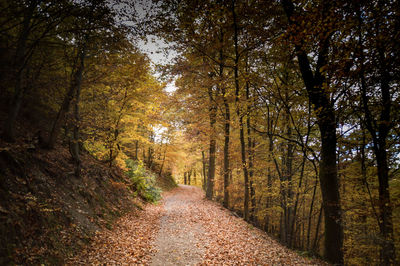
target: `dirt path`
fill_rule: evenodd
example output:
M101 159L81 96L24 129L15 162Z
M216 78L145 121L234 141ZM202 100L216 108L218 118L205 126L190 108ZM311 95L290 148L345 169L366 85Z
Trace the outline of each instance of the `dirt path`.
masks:
M196 202L201 201L202 197L201 191L195 187L185 186L182 185L175 189L174 193L166 196L164 206L165 213L161 220L161 228L153 244L157 254L153 256L151 265L155 266L170 265L196 265L200 263L205 252L204 248L204 244L199 241L204 232L203 227L198 223L191 219L195 213L192 207L196 206Z
M164 265L258 265L317 265L321 263L301 257L293 251L282 246L263 232L251 226L216 203L204 199L204 195L200 188L181 185L165 196L164 215L161 219L161 228L156 237L153 246L156 251L152 258L151 265L159 266Z
M164 194L164 198L161 204L156 205L148 204L143 211L127 215L117 221L113 229L99 232L89 248L82 251L80 255L67 261L66 264L73 265L150 265L154 266L169 265L323 265L320 261L301 257L297 253L282 246L263 232L253 227L223 208L217 203L204 199L204 195L200 188L182 185Z

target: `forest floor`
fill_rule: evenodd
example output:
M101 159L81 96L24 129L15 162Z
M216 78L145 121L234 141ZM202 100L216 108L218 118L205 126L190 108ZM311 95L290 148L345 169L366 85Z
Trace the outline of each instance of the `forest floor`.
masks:
M204 195L200 188L181 185L176 188L163 194L163 200L157 205L148 204L142 212L129 214L117 221L113 229L98 233L90 247L82 252L78 257L72 258L66 263L73 265L82 264L105 264L130 265L134 264L151 265L286 265L326 265L319 260L306 258L299 255L294 251L284 247L260 230L250 225L215 202L204 199Z

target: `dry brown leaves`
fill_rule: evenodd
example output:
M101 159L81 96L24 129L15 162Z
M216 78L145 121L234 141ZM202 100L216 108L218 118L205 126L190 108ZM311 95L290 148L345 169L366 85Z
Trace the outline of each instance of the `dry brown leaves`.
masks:
M167 202L167 207L175 206L176 210L167 211L161 206L147 205L144 211L140 211L136 217L133 213L119 220L113 231L105 231L97 235L93 244L78 257L69 260L67 264L74 265L80 264L109 265L147 265L151 263L152 256L155 252L154 247L156 237L160 237L157 233L160 227L160 216L166 215L168 221L174 220L177 225L186 224L180 228L188 231L187 235L194 235L198 239L191 245L191 249L197 249L182 256L177 264L182 265L183 260L190 264L194 261L185 256L196 253L201 259L196 261L198 265L325 265L321 261L313 260L299 256L296 252L284 247L260 230L251 226L242 219L238 218L215 202L203 199L203 195L200 189L186 186L180 187L164 195ZM179 248L179 240L182 234L181 230L161 230L159 234L169 234L163 237L178 239L174 245L167 241L165 249L169 248L170 252L163 252L165 259L154 256L159 261L169 262L174 249ZM162 265L156 262L155 265Z
M159 220L162 214L162 205L156 205L148 204L143 211L137 211L129 214L119 219L115 224L113 230L106 230L97 233L91 245L80 253L77 257L71 258L65 263L68 265L148 265L153 251L151 244L153 242L155 234L159 228Z
M251 226L242 219L235 216L229 211L223 208L217 203L207 200L199 198L200 189L190 195L184 192L186 196L186 200L191 201L189 215L185 218L188 224L198 224L203 228L204 234L201 235L199 241L202 249L206 250L200 265L323 265L323 263L317 260L312 260L300 256L294 251L283 246L269 236L264 232Z
M214 202L203 200L196 209L202 210L200 221L206 232L205 237L208 244L202 265L297 265L321 265L321 262L308 259L300 256L294 251L283 246L271 238L264 232L251 226L242 219L234 216L227 210L222 208Z

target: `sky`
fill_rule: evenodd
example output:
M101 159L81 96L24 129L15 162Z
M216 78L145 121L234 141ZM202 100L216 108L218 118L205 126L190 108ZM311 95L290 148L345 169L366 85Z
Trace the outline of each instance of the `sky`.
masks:
M146 41L140 40L138 44L140 50L148 55L152 62L154 70L156 65L163 65L167 64L172 63L173 59L176 55L176 54L173 50L169 50L168 54L163 51L162 49L168 48L168 44L163 40L154 36L148 36ZM175 91L176 88L173 83L167 83L166 91L171 92ZM161 74L156 72L156 76L160 76Z
M168 48L169 45L163 40L153 35L150 35L145 37L148 40L140 40L138 43L138 47L143 53L147 54L152 62L153 69L156 70L156 65L163 65L172 63L174 58L177 54L171 49L167 49L167 53L164 48ZM147 16L147 12L152 12L154 9L152 5L150 0L135 0L135 4L136 14L140 20ZM166 91L171 92L177 90L173 83L173 82L167 84ZM156 71L155 71L155 75L160 78L161 74Z

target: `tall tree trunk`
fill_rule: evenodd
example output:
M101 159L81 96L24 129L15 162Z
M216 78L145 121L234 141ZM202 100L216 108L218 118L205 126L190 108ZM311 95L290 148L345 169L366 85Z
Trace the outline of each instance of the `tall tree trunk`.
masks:
M44 148L53 149L61 129L65 121L66 116L68 112L72 101L77 94L78 88L80 91L81 82L84 69L84 63L82 57L86 56L86 44L84 44L84 48L77 53L79 65L77 66L75 71L72 76L71 83L67 93L64 98L63 102L58 112L55 120L53 123L51 131L47 140L44 144Z
M337 143L336 132L336 120L334 106L330 100L329 93L324 87L326 82L325 76L321 71L322 67L326 66L327 62L331 34L328 32L324 32L323 38L320 42L320 49L318 55L315 74L312 72L310 63L307 54L303 49L302 45L298 43L295 44L295 49L301 74L308 93L309 99L314 106L314 110L317 116L317 122L320 130L321 140L320 182L324 208L325 225L324 252L324 257L330 262L339 264L343 264L343 235L342 218L339 193L339 187L337 171L336 154L336 147ZM287 16L290 26L298 26L297 22L293 20L294 10L294 6L292 0L282 0L281 3ZM328 2L324 3L322 12L328 16Z
M315 231L315 235L312 248L312 252L314 253L318 253L317 249L318 247L319 238L320 226L322 217L323 207L324 206L322 203L321 205L318 217L317 224Z
M392 205L390 200L389 183L389 171L387 151L387 138L393 125L391 114L392 98L390 90L390 86L391 78L388 69L393 66L388 66L386 62L385 48L383 43L379 41L376 48L378 53L380 92L381 96L379 105L381 109L380 111L379 118L374 118L369 106L369 98L367 90L367 84L364 63L365 59L364 52L364 47L362 41L362 24L361 11L358 9L358 18L360 66L360 77L362 102L365 116L364 121L367 129L372 137L374 154L376 159L379 188L379 223L380 233L382 238L380 243L381 247L380 261L381 265L391 265L395 263L396 256L393 232ZM377 28L380 28L378 22Z
M255 217L256 200L255 195L255 190L253 182L254 174L253 164L254 156L255 141L252 138L251 132L251 128L250 109L248 104L247 104L246 108L247 116L246 120L247 132L248 149L249 173L249 181L250 197L251 205L249 213L250 213L250 220L254 223L256 222ZM246 82L246 101L248 102L250 97L250 87L248 82ZM247 67L247 59L246 61L246 74L248 70Z
M309 213L308 218L307 237L307 248L309 251L311 247L310 246L311 242L310 241L311 230L312 220L313 209L315 201L316 192L318 184L318 171L316 167L315 166L315 170L316 174L314 187L310 205Z
M392 208L389 191L389 170L387 161L386 140L380 142L380 149L376 153L377 167L378 173L379 189L380 229L382 237L381 257L381 261L382 265L392 265L395 261L395 251L393 233Z
M255 191L253 179L254 175L253 163L254 157L255 141L252 137L251 130L251 123L249 102L250 98L250 86L248 81L246 79L246 103L247 101L246 109L247 117L246 121L247 131L248 151L249 169L249 177L250 199L251 203L250 214L250 219L254 224L256 221L255 216L256 200L255 195ZM248 61L249 59L247 53L245 64L246 62L245 69L246 75L250 74L249 73Z
M373 118L368 106L368 99L365 85L363 85L362 93L364 106L365 120L366 126L372 137L374 148L375 159L376 157L379 188L379 225L382 238L381 243L381 265L392 265L395 260L395 250L393 234L392 207L390 199L389 186L389 170L387 154L387 137L389 133L391 124L390 115L391 103L390 88L386 78L381 83L382 105L381 103L382 108L379 120L377 121ZM373 125L378 125L376 129ZM383 76L387 74L382 74Z
M248 141L249 159L249 179L250 199L251 204L250 211L250 219L253 223L257 223L255 214L256 212L256 199L255 195L254 178L254 170L253 166L254 154L255 142L253 141L255 140L250 137L248 137ZM249 127L250 123L249 119L248 118L247 124ZM248 134L250 135L250 131Z
M286 167L285 165L286 174L285 172L287 182L286 187L286 196L287 212L286 223L287 231L287 235L286 242L289 247L291 247L291 244L293 236L293 231L291 230L291 226L292 220L294 221L295 219L293 211L293 195L294 197L293 190L292 178L293 172L292 168L293 160L293 144L289 142L288 142L287 146L286 163ZM288 136L291 135L291 129L289 124L288 127Z
M245 144L246 146L244 135L244 129L243 118L241 115L239 118L240 135L241 153L242 162L242 166L244 177L244 219L249 222L249 178L247 165L246 158L246 151Z
M229 152L230 134L230 109L226 99L224 95L225 116L224 137L224 196L223 205L225 208L229 208L229 184L230 178L229 180L230 174Z
M203 185L203 190L206 191L207 178L206 169L206 163L205 154L203 150L202 153L202 168L203 178L203 182L202 187Z
M290 247L292 240L292 235L291 226L292 218L294 221L293 212L293 206L292 175L293 150L294 148L292 143L290 140L292 137L292 129L290 123L290 110L288 106L286 106L283 116L283 127L285 131L286 139L286 143L282 143L281 147L282 159L281 181L282 207L284 211L283 231L284 233L282 236L282 242L286 245ZM285 96L285 102L289 101L288 100L288 94L287 87L284 88Z
M73 137L71 145L71 150L72 156L74 163L74 172L76 177L79 178L81 173L80 145L80 110L79 106L80 100L81 89L83 74L84 65L86 54L86 45L87 37L80 52L79 61L79 65L78 69L81 69L76 77L76 93L74 107L74 122Z
M225 95L224 97L225 115L224 140L224 178L223 176L224 182L224 194L223 205L225 208L229 208L229 181L230 171L229 154L230 132L230 114L229 105L226 101Z
M110 153L109 163L109 167L111 168L115 159L117 158L118 154L118 150L115 150L115 153L114 151L115 143L117 147L119 150L119 145L117 141L118 140L119 132L119 125L121 121L122 117L123 119L124 110L126 106L128 98L128 88L126 88L124 93L124 97L122 100L122 105L121 105L117 119L113 128L111 126L110 129L110 150L109 155Z
M15 140L15 125L18 114L20 110L25 90L22 84L22 78L26 64L26 48L27 42L31 29L31 20L35 9L36 9L38 2L34 0L29 1L29 5L24 14L21 30L19 34L18 39L15 55L14 67L15 75L15 80L14 95L9 107L9 111L7 119L5 120L3 132L2 133L4 140L12 142Z
M304 156L302 161L300 173L299 181L296 194L296 197L293 209L293 213L292 215L293 217L291 221L290 228L290 232L292 232L292 236L293 235L296 222L296 219L299 202L300 194L300 188L301 188L304 175L304 171L306 159L306 157ZM291 241L292 240L289 244L290 247L295 247L294 239L296 238L292 237Z
M267 120L268 126L267 124L268 132L268 138L269 142L268 149L268 159L269 163L272 163L273 159L272 158L273 149L274 145L273 144L272 125L273 125L272 121L269 116L269 111L268 113L268 122ZM268 165L267 170L267 194L266 205L266 209L270 208L272 199L271 193L272 195L272 173L270 165ZM270 230L269 224L270 218L267 210L267 214L265 215L264 222L264 231L268 232L269 234Z
M295 204L293 210L293 217L290 229L292 233L293 232L295 227L297 212L299 203L300 194L300 190L302 186L306 161L307 155L307 151L306 149L308 145L310 133L311 131L311 112L312 112L311 108L312 108L310 104L308 106L307 132L306 135L306 139L303 144L302 151L303 149L303 157L302 161L301 166L299 181L296 194ZM301 239L302 239L301 247L303 250L304 235L304 222L302 222L303 235ZM295 243L292 243L291 247L295 246ZM307 187L307 182L305 186ZM304 209L304 204L303 207Z
M213 92L211 86L208 90L209 98L209 104L210 104L209 108L210 130L211 130L209 148L209 165L207 183L206 197L211 200L213 196L214 185L215 171L215 167L216 145L216 131L215 127L217 110L216 103L213 96Z
M238 31L239 31L238 26L236 11L236 1L232 0L231 10L233 19L234 39L234 49L235 53L234 62L234 75L235 91L236 113L239 119L239 125L241 152L242 167L244 178L244 212L243 216L246 221L249 221L249 180L247 164L246 159L246 146L244 134L244 130L243 115L241 111L240 103L239 98L240 91L239 80L239 60L240 54L239 56Z
M229 104L227 100L226 89L224 84L221 88L224 108L224 144L223 167L224 192L223 206L226 208L229 208L229 184L230 168L229 155L230 133L230 109ZM220 83L222 83L223 77L224 66L223 43L223 33L221 29L220 40L219 61L220 59L219 66L219 73Z
M324 254L329 261L336 263L343 263L343 253L342 249L343 241L343 233L341 213L339 193L339 186L337 178L336 153L336 128L334 116L332 112L331 115L326 115L325 120L319 122L319 124L322 139L321 148L321 154L320 169L319 173L320 177L320 183L323 201L325 228L325 233Z

